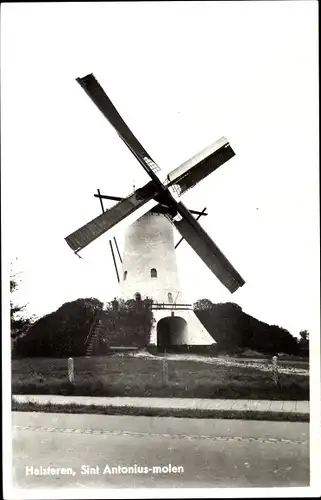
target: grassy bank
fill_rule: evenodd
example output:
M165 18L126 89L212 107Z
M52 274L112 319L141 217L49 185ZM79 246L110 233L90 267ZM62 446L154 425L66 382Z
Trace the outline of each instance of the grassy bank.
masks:
M12 401L12 411L22 411L26 412L39 411L49 413L105 414L106 415L121 415L144 416L172 417L181 418L205 418L228 419L254 420L300 422L309 422L309 415L301 413L289 412L261 411L252 411L244 410L240 411L212 409L186 409L164 408L138 407L132 407L128 406L124 407L69 404L62 405L52 404L47 404L43 405L35 403L20 403Z
M67 359L34 358L12 360L12 394L48 394L88 396L174 397L245 399L299 400L309 400L309 377L295 374L280 374L278 387L274 384L271 373L262 371L245 363L244 367L227 365L219 363L210 364L183 360L168 360L168 382L163 381L162 371L163 361L157 357L146 359L130 357L108 356L110 357L75 358L75 381L73 385L68 384L67 373Z

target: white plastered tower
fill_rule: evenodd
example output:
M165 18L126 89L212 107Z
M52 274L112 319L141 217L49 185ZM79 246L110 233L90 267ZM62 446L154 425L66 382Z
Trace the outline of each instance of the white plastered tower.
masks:
M128 227L125 234L122 270L120 278L120 295L124 300L149 298L153 300L153 315L155 320L150 335L150 344L159 345L163 334L170 332L170 345L212 345L215 341L199 320L181 290L178 273L176 254L174 244L174 235L173 226L163 213L149 212Z

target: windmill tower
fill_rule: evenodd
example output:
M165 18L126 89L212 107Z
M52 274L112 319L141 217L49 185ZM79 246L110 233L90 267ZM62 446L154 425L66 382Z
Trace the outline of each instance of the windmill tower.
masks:
M136 298L151 298L155 304L172 303L182 294L179 282L177 264L174 243L173 227L164 215L155 211L150 211L129 226L125 233L124 250L120 288L121 297L126 300Z
M65 240L76 254L93 241L103 234L109 232L137 210L143 208L145 212L127 228L121 274L118 273L111 239L110 244L122 298L140 300L146 297L153 299L154 326L151 332L150 343L156 345L207 345L215 342L194 314L191 304L187 304L179 282L173 234L175 227L182 237L178 244L185 239L207 266L228 289L232 293L245 284L243 279L197 221L201 215L205 215L205 209L201 212L189 211L176 197L182 195L235 155L227 140L223 137L168 174L164 182L161 182L157 174L160 169L130 130L94 76L91 74L77 80L134 155L151 179L145 186L136 190L125 198L96 194L102 205L102 214L69 235ZM119 202L105 212L102 202L104 198ZM117 243L114 237L117 251L121 260ZM150 210L150 201L154 206ZM197 218L192 217L197 214Z
M173 226L162 212L155 210L149 212L130 225L125 233L124 252L120 285L121 297L126 300L134 298L140 300L148 297L153 300L152 306L154 321L150 337L150 344L161 346L180 345L184 344L191 345L209 345L215 342L194 313L192 305L188 303L180 285L174 241L174 231Z

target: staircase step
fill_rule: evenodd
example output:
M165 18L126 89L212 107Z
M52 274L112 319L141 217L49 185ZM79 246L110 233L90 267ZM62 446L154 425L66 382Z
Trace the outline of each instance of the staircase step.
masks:
M89 337L87 340L87 346L85 350L85 357L89 358L93 355L94 347L94 342L98 340L99 342L99 338L105 334L108 329L106 325L102 322L103 320L104 319L98 316L96 320L96 324L93 324L93 325L90 332Z

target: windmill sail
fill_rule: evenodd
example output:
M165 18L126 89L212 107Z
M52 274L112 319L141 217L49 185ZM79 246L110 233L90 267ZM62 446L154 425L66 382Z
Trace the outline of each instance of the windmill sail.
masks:
M75 79L80 85L102 113L105 117L116 130L118 134L140 163L153 180L160 186L162 186L156 174L161 168L156 164L131 131L125 122L122 118L113 104L93 74L90 74L84 77Z
M65 238L66 241L71 248L77 253L103 234L141 207L154 198L158 191L153 182L151 181L142 188L137 190L129 196L118 203L111 208L83 226Z
M202 227L193 217L182 203L178 203L179 213L181 216L181 220L170 219L172 222L183 237L227 289L232 293L245 284L243 279Z
M191 188L218 168L234 156L235 154L233 150L225 137L223 137L169 173L167 177L167 183L176 187L179 195L181 195L189 189Z

